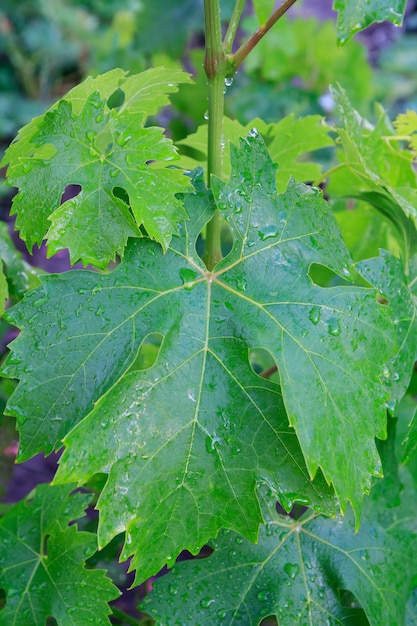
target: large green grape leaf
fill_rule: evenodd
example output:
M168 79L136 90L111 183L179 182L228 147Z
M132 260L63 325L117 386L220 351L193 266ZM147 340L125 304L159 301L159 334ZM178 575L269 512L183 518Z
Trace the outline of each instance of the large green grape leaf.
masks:
M15 505L0 521L0 588L5 591L5 606L0 612L0 626L44 626L48 616L55 618L57 626L84 626L90 623L103 625L110 624L108 617L110 611L108 603L119 595L117 588L105 576L103 571L85 569L84 562L96 551L96 538L92 533L78 532L76 524L69 526L70 522L82 516L90 497L80 493L70 496L71 486L57 486L41 485L23 501Z
M97 507L101 510L99 533L100 546L126 528L125 559L134 553L132 564L143 578L171 562L180 546L194 552L223 525L255 540L261 516L255 493L255 483L268 483L285 506L299 500L330 512L332 492L325 489L319 472L319 487L308 479L298 439L311 477L321 468L336 490L342 509L350 499L359 518L364 491L369 488L371 474L380 472L374 436L386 436L384 365L395 349L388 310L377 303L375 290L344 286L327 289L313 284L308 274L311 263L323 264L346 278L350 261L333 216L319 191L292 181L284 194L276 194L275 169L259 136L254 131L233 153L231 182L213 181L216 202L229 222L235 240L231 253L210 272L195 252L195 241L214 209L199 181L195 194L186 194L185 201L191 219L180 239L173 239L166 256L148 238L133 242L122 264L108 275L80 271L44 278L42 287L30 293L7 317L22 330L2 372L21 380L7 407L18 419L21 436L21 460L44 448L52 449L79 422L64 439L66 447L56 481L84 481L99 472L110 475ZM278 386L253 374L248 357L249 348L268 349L278 365L287 418ZM152 331L164 337L155 365L150 370L130 370L142 341Z
M170 573L155 581L152 592L140 606L160 623L174 623L180 618L180 624L210 623L230 626L259 624L268 614L276 616L280 626L335 625L366 626L401 626L404 622L407 599L414 585L417 571L415 490L406 489L401 499L397 497L400 484L396 475L398 464L393 453L394 440L391 436L387 446L385 441L382 452L385 478L376 482L370 497L365 502L360 531L356 533L353 517L350 510L346 516L328 520L308 511L299 521L278 515L272 507L266 515L267 523L262 528L258 544L254 545L232 532L224 530L216 541L210 542L215 551L210 557L176 564ZM407 605L407 624L413 624L415 596ZM393 486L396 498L393 503Z
M223 133L225 142L223 160L222 173L226 179L230 173L230 142L238 146L240 137L245 136L252 128L256 128L264 140L272 158L279 166L276 172L276 183L279 191L284 191L291 177L301 182L315 181L321 175L321 168L319 164L308 159L310 152L333 145L333 141L329 135L329 127L324 124L321 116L314 115L297 118L292 114L273 124L267 124L259 119L255 119L243 126L237 121L225 117L223 121ZM197 151L198 159L183 155L180 158L180 164L191 169L200 164L205 162L207 158L208 126L204 125L199 127L195 133L180 141L178 145Z
M337 29L338 41L342 44L357 32L366 28L376 22L390 21L398 26L401 25L406 5L406 0L334 0L333 8L338 11Z
M93 92L87 99L83 108L78 114L74 114L71 101L63 100L36 123L36 130L27 143L28 136L24 135L22 146L18 140L11 152L13 158L8 169L8 182L20 189L13 202L12 213L17 215L16 225L29 248L47 238L49 256L64 248L69 248L72 263L80 260L104 268L117 254L122 255L128 237L140 236L139 226L143 225L150 237L158 241L166 248L173 233L177 232L177 223L187 217L182 204L174 195L185 190L189 183L181 171L161 166L177 157L172 142L163 136L162 129L144 127L147 113L166 101L166 91L174 90L171 83L166 87L167 75L165 69L162 76L158 73L145 74L140 81L117 80L122 85L125 101L120 107L108 109L108 100L101 98L99 92ZM61 198L67 186L72 184L81 185L81 192L61 205Z

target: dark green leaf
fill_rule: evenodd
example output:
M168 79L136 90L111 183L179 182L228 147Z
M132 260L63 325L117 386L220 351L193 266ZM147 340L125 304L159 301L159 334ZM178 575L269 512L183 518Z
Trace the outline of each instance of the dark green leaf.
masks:
M299 501L330 513L333 509L332 490L325 487L321 473L311 482L319 467L335 488L343 510L350 499L359 518L363 494L380 465L373 437L384 437L386 426L384 363L394 353L393 333L386 308L376 303L376 291L348 286L325 289L313 284L308 274L312 262L327 266L342 277L348 277L350 260L331 211L318 190L291 181L284 195L276 194L275 169L258 134L254 132L234 150L231 183L213 182L217 206L222 209L235 237L231 253L210 273L195 252L195 241L215 209L199 177L195 194L184 196L191 219L180 239L174 239L166 256L148 238L133 242L123 263L109 275L79 272L49 277L7 316L23 329L4 368L5 375L22 379L9 404L9 412L17 416L22 437L20 458L26 458L47 445L50 450L78 423L64 439L66 447L57 480L84 482L98 472L110 475L98 505L101 510L99 533L100 546L126 528L125 558L134 555L132 564L143 578L158 570L165 562L171 563L182 547L194 553L223 526L256 540L261 514L256 496L256 483L267 484L285 507ZM253 374L248 353L252 347L268 350L278 366L284 402L278 386ZM149 370L130 370L141 343L151 331L164 337L156 362Z
M334 519L324 519L308 512L299 521L279 516L271 509L256 546L230 531L222 532L217 541L210 543L215 551L210 557L176 564L172 572L156 581L152 591L141 606L161 624L174 623L178 617L184 626L199 623L213 623L231 626L259 624L264 616L275 615L280 626L308 625L391 626L404 624L406 602L413 587L417 568L415 513L415 493L408 491L400 501L396 461L393 455L394 436L391 430L389 441L382 451L385 479L376 481L371 498L366 498L360 531L356 534L353 516L350 511L345 517L338 516ZM413 598L407 606L407 623L413 624L412 617L415 612Z
M52 487L48 485L42 485L31 495L13 507L0 521L0 587L6 592L6 605L0 612L0 626L44 626L48 616L54 617L59 626L84 626L88 624L105 625L110 623L107 616L111 613L107 603L119 596L118 591L105 576L103 571L89 571L84 568L85 560L96 551L95 535L78 531L75 525L67 525L73 520L82 516L90 498L81 494L70 496L71 486Z

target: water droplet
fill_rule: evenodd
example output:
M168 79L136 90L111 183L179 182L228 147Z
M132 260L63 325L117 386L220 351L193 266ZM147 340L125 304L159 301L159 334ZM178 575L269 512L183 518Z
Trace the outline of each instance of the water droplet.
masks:
M248 134L248 138L257 138L259 135L259 133L257 129L256 128L252 128L249 132Z
M178 591L178 586L172 583L169 586L169 593L172 597L173 596L177 595Z
M265 589L260 591L259 591L256 596L259 601L261 602L265 602L269 600L271 595L269 590Z
M310 311L308 316L310 321L315 325L317 325L320 320L321 314L321 307L317 306L314 306Z
M328 330L329 334L333 336L337 336L340 335L341 331L338 318L333 317L328 320L327 325Z
M97 115L95 119L96 123L99 124L102 122L104 117L102 113L101 113Z
M51 418L51 421L62 421L62 417L58 416L55 416Z
M210 607L215 601L215 599L207 597L206 597L202 599L200 603L201 608L206 609Z
M274 225L267 225L262 231L258 231L258 234L261 240L264 241L270 238L272 238L277 237L277 236L279 232L278 228Z
M233 83L233 77L227 77L224 79L224 83L226 87L230 87Z
M112 169L109 174L111 178L112 176L113 178L117 176L119 171L118 169Z
M227 611L223 609L222 609L217 612L217 618L221 620L225 619L227 616Z
M95 137L95 133L93 131L89 131L85 133L87 134L85 135L87 140L92 143L93 142Z
M298 564L297 564L288 563L284 565L284 571L288 576L290 579L294 579L299 574L300 568Z
M122 133L118 136L117 140L117 144L122 147L131 139L131 135L127 135L123 133Z
M188 268L181 268L179 272L181 280L184 285L184 289L190 290L195 287L195 283L193 282L196 278L197 276L197 272Z
M204 119L207 120L209 119L209 115L207 110L204 114Z
M238 545L241 545L243 542L243 538L241 536L237 536L235 540Z
M241 277L236 279L236 285L239 291L245 291L247 286L247 282L245 278Z

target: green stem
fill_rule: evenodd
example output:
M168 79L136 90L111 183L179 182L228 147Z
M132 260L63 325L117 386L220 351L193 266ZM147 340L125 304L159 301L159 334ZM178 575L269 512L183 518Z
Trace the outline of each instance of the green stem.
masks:
M245 5L245 0L236 0L236 2L226 34L224 40L224 50L226 54L230 54L232 51L233 44L236 34L242 13Z
M208 184L210 188L212 175L221 177L222 169L223 137L224 87L224 81L229 65L223 48L221 26L219 0L204 0L205 22L205 59L204 66L208 81ZM210 271L222 259L221 244L221 226L222 218L220 212L216 211L215 215L206 227L206 240L203 260Z
M250 37L236 52L232 57L231 62L235 71L241 64L250 52L272 27L289 9L297 0L285 0L281 6L272 13L264 26L258 28Z

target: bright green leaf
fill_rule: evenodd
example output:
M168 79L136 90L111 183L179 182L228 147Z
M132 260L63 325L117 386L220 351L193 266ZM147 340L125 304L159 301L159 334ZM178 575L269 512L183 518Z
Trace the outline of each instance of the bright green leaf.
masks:
M334 0L333 9L339 12L337 23L337 31L339 43L344 44L357 32L366 28L376 22L390 21L398 26L402 24L403 16L406 5L406 0Z
M276 174L276 183L279 191L284 191L291 177L300 182L314 181L321 175L321 166L308 158L310 152L333 145L333 142L329 135L329 128L323 122L321 116L315 115L298 118L291 114L275 124L265 124L261 119L254 119L244 127L237 121L224 118L223 123L223 131L225 142L222 171L226 179L230 173L230 142L239 146L239 139L247 135L252 128L256 128L263 138L273 161L279 164ZM179 142L179 146L183 145L197 151L201 159L195 159L185 156L181 157L180 164L191 169L198 164L204 163L207 157L207 124L199 127L196 133Z
M104 267L117 255L122 255L128 237L140 236L139 226L144 225L148 235L161 243L165 249L172 235L177 232L178 222L186 218L183 206L174 194L187 190L189 182L182 172L162 165L177 158L171 142L163 136L161 129L154 127L144 128L147 109L152 111L166 101L166 91L174 91L173 83L166 86L166 73L161 77L155 72L142 75L139 84L135 77L128 78L122 83L126 101L118 108L110 110L97 92L91 94L79 114L75 115L69 102L63 100L36 123L37 128L29 143L30 151L24 156L23 150L28 149L25 135L23 147L18 141L11 153L13 159L8 170L8 183L19 187L19 192L13 202L12 213L17 214L16 225L29 248L47 238L49 256L67 247L73 263L80 259L84 263ZM81 191L76 197L60 204L66 185L81 185Z
M70 496L71 486L52 487L48 485L41 485L23 501L15 505L0 521L0 587L6 592L6 605L0 612L0 626L44 626L48 616L54 617L58 626L84 626L89 623L100 625L111 624L107 616L111 613L108 603L120 594L103 572L84 569L85 560L96 551L95 535L85 532L78 532L76 525L67 525L73 520L83 516L89 497L80 493Z
M387 309L377 304L375 291L347 286L326 289L313 284L308 274L311 263L323 265L346 278L350 261L332 213L318 190L292 181L283 195L276 194L275 169L259 136L254 131L233 150L231 183L212 182L217 204L223 211L235 237L231 253L209 273L195 252L195 241L214 209L199 179L196 193L184 196L191 219L181 239L173 239L166 256L148 238L133 242L123 263L110 274L79 272L45 278L41 288L30 293L7 317L23 329L4 368L4 374L21 379L7 410L18 418L21 435L21 459L56 445L76 423L80 422L64 439L66 447L57 480L84 482L98 472L110 475L98 505L101 510L99 540L101 545L126 528L125 559L133 554L132 564L143 578L175 559L180 547L195 552L224 526L255 540L261 516L255 490L256 483L267 483L285 507L299 501L329 512L332 508L331 493L318 474L319 488L308 480L298 439L311 477L321 467L327 480L333 483L343 510L350 499L359 517L363 495L380 464L373 437L384 437L386 426L384 364L394 351ZM284 403L278 386L255 375L249 365L248 350L259 347L269 351L278 366ZM148 370L130 370L141 342L152 331L164 337L155 365ZM62 356L71 350L70 361Z
M406 114L399 114L394 121L394 126L396 130L398 135L404 136L404 135L408 137L408 140L413 150L417 152L417 111L411 110L407 110Z

